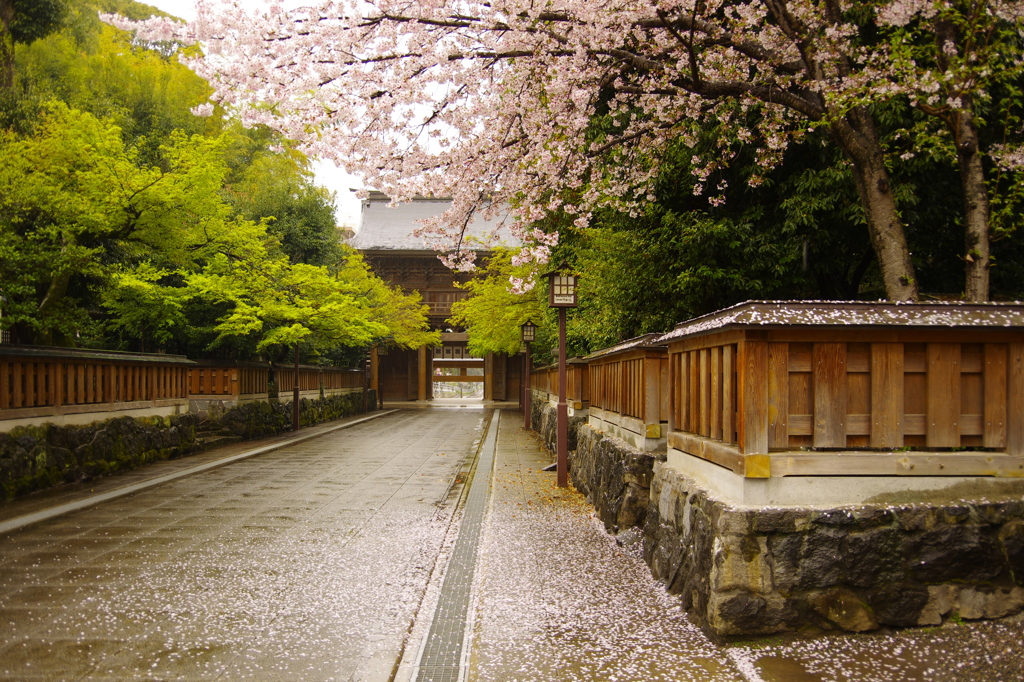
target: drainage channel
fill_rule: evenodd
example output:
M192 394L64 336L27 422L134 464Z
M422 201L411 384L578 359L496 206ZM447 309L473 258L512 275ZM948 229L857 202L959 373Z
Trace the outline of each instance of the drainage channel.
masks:
M490 491L490 481L496 446L500 410L495 410L480 453L473 478L470 483L458 536L449 561L429 630L422 647L415 678L416 682L459 682L462 678L466 633L478 547Z

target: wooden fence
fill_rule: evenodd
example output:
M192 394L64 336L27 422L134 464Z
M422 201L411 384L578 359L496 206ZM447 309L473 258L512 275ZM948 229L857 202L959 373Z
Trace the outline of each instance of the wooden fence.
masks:
M1024 475L1024 305L749 303L680 325L660 340L669 346L670 448L715 462L749 478L795 475Z
M267 399L270 393L271 365L262 363L241 363L230 365L202 363L191 368L189 372L189 393L194 398L217 398L229 400L248 400ZM331 393L362 389L365 375L363 371L305 365L299 365L299 386L302 393L325 391ZM274 369L274 382L279 396L286 399L295 386L295 366L279 366Z
M574 358L567 361L567 377L566 400L571 410L578 410L587 409L589 405L590 383L590 377L587 361L579 358ZM543 399L556 403L558 398L558 365L548 366L531 370L530 384L533 391L542 395Z
M189 359L179 356L157 355L13 345L0 345L0 406L3 421L48 415L63 415L99 411L154 408L187 404Z
M656 344L659 334L649 334L600 351L585 358L589 367L589 404L588 423L597 429L608 431L641 449L653 449L664 443L664 438L667 434L668 406L668 362L667 347Z
M171 414L188 410L190 399L222 400L231 402L268 399L271 365L263 363L240 363L236 364L196 363L180 356L130 353L2 344L0 348L0 429L49 421L60 423L79 423L121 415ZM300 389L306 397L318 397L321 391L328 394L361 390L365 375L363 371L300 365L299 374ZM294 367L276 369L276 383L282 399L288 400L294 385Z

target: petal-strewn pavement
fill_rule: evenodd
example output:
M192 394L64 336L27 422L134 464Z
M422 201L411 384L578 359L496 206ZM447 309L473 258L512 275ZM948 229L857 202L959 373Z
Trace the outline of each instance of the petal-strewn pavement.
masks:
M289 445L289 434L271 440L276 449L248 455L267 443L245 443L0 506L0 524L63 504L233 457L233 461L80 509L0 533L0 680L393 680L430 679L418 663L441 600L448 558L458 554L466 481L492 486L481 516L478 557L466 574L470 587L461 664L450 679L507 681L556 680L724 680L799 682L805 680L1024 680L1021 618L867 635L764 639L720 646L692 625L676 599L653 581L636 547L623 548L596 522L585 500L572 489L557 490L553 474L539 470L552 460L534 434L523 431L520 413L502 409L493 448L493 471L472 469L494 412L481 406L406 410L303 431L310 438Z

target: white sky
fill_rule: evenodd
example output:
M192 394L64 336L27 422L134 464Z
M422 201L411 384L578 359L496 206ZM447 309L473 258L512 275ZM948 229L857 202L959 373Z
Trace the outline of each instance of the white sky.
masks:
M314 166L317 183L336 193L336 217L338 224L357 228L360 209L360 202L349 189L363 186L361 180L344 172L329 161L315 161ZM144 3L183 19L190 20L194 18L195 0L139 0ZM258 8L265 6L261 0L235 0L243 6Z

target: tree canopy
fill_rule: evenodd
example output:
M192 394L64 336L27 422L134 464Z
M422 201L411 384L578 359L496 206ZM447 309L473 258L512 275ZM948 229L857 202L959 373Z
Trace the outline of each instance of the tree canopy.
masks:
M149 16L149 8L126 0L68 0L62 26L16 47L16 81L0 98L0 323L20 342L156 350L246 359L257 354L272 358L300 343L307 353L324 354L339 346L362 348L375 343L405 346L437 343L418 295L408 296L377 279L358 254L343 246L334 219L333 195L313 183L308 159L280 134L266 128L246 129L220 109L203 106L212 90L164 45L136 41L128 34L98 21L97 9L122 11L137 17Z
M919 287L889 171L889 159L871 103L907 89L914 74L894 68L879 72L901 41L888 41L878 32L916 16L931 18L948 2L894 0L867 5L825 0L717 0L713 2L552 2L409 3L383 0L373 3L326 3L289 12L277 7L257 19L236 6L201 5L196 21L186 26L161 19L133 25L144 37L204 44L206 56L189 63L215 87L217 100L240 109L245 120L275 127L315 151L365 175L369 183L400 199L417 194L455 197L447 218L431 227L456 242L471 213L499 203L516 206L525 258L546 259L557 238L533 226L543 215L559 211L584 227L600 205L613 205L635 213L643 202L657 199L650 187L670 142L681 138L695 147L697 136L711 125L717 132L716 140L691 168L699 180L706 180L743 148L753 148L757 163L745 181L756 185L782 159L787 146L814 129L822 129L847 160L888 297L896 299L916 298ZM1004 33L1021 29L1019 2L988 0L982 10ZM973 100L965 97L952 106L961 121L971 118ZM695 189L721 199L725 184L698 182ZM942 45L974 45L967 31L955 32ZM997 53L1020 54L1020 40L1003 40ZM607 124L593 126L600 114Z

